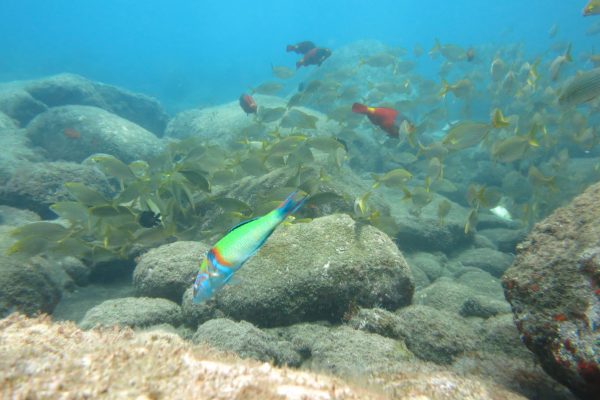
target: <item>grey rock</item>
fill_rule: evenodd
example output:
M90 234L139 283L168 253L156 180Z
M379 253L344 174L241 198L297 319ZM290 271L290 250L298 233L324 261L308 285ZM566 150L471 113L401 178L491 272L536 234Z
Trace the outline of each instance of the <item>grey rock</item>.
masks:
M130 121L97 107L75 105L52 108L34 118L27 126L27 134L33 144L42 147L46 152L48 158L54 160L63 160L80 162L89 156L96 153L105 153L113 155L126 163L139 159L146 159L162 151L162 142L152 133ZM65 135L64 129L72 129L78 132L81 137L73 138Z
M133 93L117 87L88 80L80 76L72 74L61 74L30 82L25 88L34 98L50 107L55 107L67 105L82 105L98 107L115 114L136 124L159 136L163 134L169 118L156 99L142 94Z
M502 287L501 281L487 272L477 269L470 269L462 272L455 280L459 284L469 287L468 291L491 298L492 299L504 301L504 293Z
M197 273L200 263L210 247L202 242L181 241L164 245L146 252L139 258L133 274L133 282L137 295L151 297L162 297L177 302L181 301L184 292L190 288Z
M405 257L409 265L414 266L425 272L430 281L434 281L442 276L449 274L445 271L444 264L446 260L445 256L422 252L417 252Z
M451 313L421 305L413 305L402 309L397 312L401 322L397 327L400 337L403 338L409 350L419 358L441 364L450 364L454 358L459 356L466 352L474 350L480 341L476 332L469 323Z
M246 115L237 100L221 105L200 109L188 110L178 114L170 121L166 129L165 136L182 139L190 136L201 137L208 143L221 144L232 144L239 140L243 132L252 132L248 136L252 139L267 137L266 133L276 129L280 120L268 122L258 125L253 116ZM305 107L293 107L289 110L295 109L317 118L316 129L304 129L310 135L326 132L331 135L335 135L341 129L337 122L330 120L322 113ZM287 100L276 96L256 95L255 99L260 108L287 108ZM280 127L279 131L283 134L289 134L292 129Z
M250 358L262 361L271 362L277 365L299 366L301 362L301 358L299 354L294 351L291 343L283 340L277 340L277 338L259 329L253 325L245 321L235 322L231 320L223 318L208 321L199 326L192 339L195 344L205 343L224 351L230 351L234 352L243 358Z
M519 230L503 228L495 228L491 229L484 229L479 231L478 233L488 238L491 242L495 244L498 250L505 253L514 253L517 244L525 238L527 232L523 229Z
M533 357L532 354L522 342L518 331L514 324L512 314L505 314L494 316L486 320L483 325L482 344L482 349L488 352L497 353L501 353L525 359Z
M86 286L89 282L91 272L91 268L83 263L78 259L74 257L66 257L62 259L57 261L62 270L64 270L74 282L77 286Z
M27 167L15 172L5 185L0 186L0 202L16 207L25 208L36 212L46 219L55 216L48 208L49 205L59 201L72 200L64 185L68 182L79 182L106 195L112 193L112 188L104 175L95 168L70 162L42 162L38 163L28 163Z
M434 308L438 310L443 310L452 312L458 314L460 311L464 302L471 297L477 295L477 292L465 285L456 282L450 278L442 277L427 287L415 293L414 300L414 304L426 305Z
M486 298L481 296L468 298L464 301L459 312L459 314L465 317L473 317L488 318L500 314L510 313L510 306L507 302Z
M42 161L43 157L35 150L31 148L25 130L10 128L12 129L0 129L0 148L10 150L0 152L0 186L4 184L15 174L25 170L29 167L30 162L38 161Z
M349 326L355 329L377 334L389 338L398 338L399 334L396 326L401 322L397 314L393 312L377 308L369 309L361 308L348 322Z
M476 249L471 249L461 252L457 258L457 261L461 262L464 266L478 268L491 274L496 277L501 277L504 272L511 264L514 257L510 254L508 254L491 249L485 248L480 248Z
M393 368L397 368L400 364L414 360L414 356L406 347L402 341L383 337L379 335L356 330L346 326L331 327L315 324L299 324L288 327L274 329L269 332L276 331L282 339L291 342L295 350L304 357L302 367L317 371L324 371L343 376L361 376L373 373L386 372Z
M0 225L7 225L12 227L16 227L24 225L32 222L36 222L40 220L40 216L33 212L28 210L24 210L4 205L0 205Z
M182 321L181 308L174 302L165 299L138 297L123 298L107 300L87 311L79 325L86 330L98 326L102 326L106 327L115 326L144 327L166 323L175 326L180 325Z
M22 126L24 126L37 115L47 110L47 106L34 98L24 89L13 89L0 91L0 111L16 121Z
M18 128L17 123L16 121L7 115L2 112L0 112L0 129L16 129Z
M275 326L313 320L324 320L339 321L352 304L364 307L378 306L388 309L394 309L410 303L414 288L409 268L401 254L386 234L370 226L359 225L346 214L334 214L305 223L279 227L256 255L248 261L236 275L239 284L225 286L216 296L217 307L232 318L246 320L260 326Z
M48 267L48 261L38 257L27 260L3 256L0 259L0 305L0 317L4 317L9 314L16 311L29 315L33 315L37 313L51 313L61 298L61 287L53 278Z
M185 325L195 328L199 325L216 318L225 318L228 316L217 307L217 303L213 301L204 302L197 304L192 302L193 293L191 283L184 293L181 300L182 313Z

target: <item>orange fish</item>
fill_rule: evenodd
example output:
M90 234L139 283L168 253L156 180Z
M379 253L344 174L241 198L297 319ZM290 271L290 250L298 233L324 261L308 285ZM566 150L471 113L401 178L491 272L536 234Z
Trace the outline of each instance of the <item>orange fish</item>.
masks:
M411 130L415 127L404 117L395 110L390 108L382 107L371 107L358 103L354 103L352 106L352 112L366 115L373 124L378 126L386 132L390 137L397 138L399 137L400 125L404 121L406 121L408 129Z
M65 128L63 131L64 136L70 139L76 140L81 138L81 133L78 131L72 128Z
M313 48L307 52L301 60L296 63L296 67L297 69L302 66L315 65L320 66L331 54L331 50L324 48Z
M303 41L293 45L287 45L286 50L288 52L292 52L292 51L299 54L305 54L316 47L314 43L310 41Z
M246 114L257 113L257 105L253 97L247 94L242 94L239 99L239 103L241 107L246 113Z

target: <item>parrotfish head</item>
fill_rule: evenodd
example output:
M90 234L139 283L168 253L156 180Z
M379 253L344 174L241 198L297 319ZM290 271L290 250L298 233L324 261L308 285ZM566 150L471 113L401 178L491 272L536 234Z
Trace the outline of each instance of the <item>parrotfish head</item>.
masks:
M213 294L213 289L209 277L208 273L204 272L199 272L196 277L193 286L193 303L197 304L201 302L210 298Z

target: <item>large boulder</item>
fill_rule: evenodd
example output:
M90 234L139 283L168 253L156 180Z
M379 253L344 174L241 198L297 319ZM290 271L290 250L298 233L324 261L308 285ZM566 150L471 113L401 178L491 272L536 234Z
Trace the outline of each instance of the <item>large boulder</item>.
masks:
M62 293L60 285L52 275L52 270L46 260L38 257L27 260L10 257L0 256L0 318L17 311L29 315L40 313L51 313L59 301Z
M181 301L185 290L190 288L199 268L200 263L210 247L202 242L181 241L164 245L144 253L137 262L133 275L133 283L139 296L156 297L162 297L177 302Z
M17 122L6 114L0 111L0 129L4 130L5 129L18 129Z
M29 146L29 141L26 135L26 131L21 129L10 128L0 129L0 148L5 150L0 152L0 187L6 183L15 173L26 170L29 166L29 162L43 160L43 157Z
M216 307L232 318L246 320L260 326L275 326L314 320L339 321L349 308L357 306L372 307L376 305L392 310L410 303L414 288L409 267L393 242L382 232L370 226L358 224L345 214L334 214L305 223L279 227L256 255L248 261L236 275L237 284L226 285L215 297Z
M513 260L513 255L504 253L490 248L478 248L476 249L471 249L461 252L457 259L457 260L467 267L475 267L487 272L496 277L500 277L511 264Z
M371 376L372 374L388 372L392 369L399 370L405 363L414 362L415 358L402 341L388 338L375 334L354 329L347 326L332 327L325 325L305 323L269 330L269 333L274 334L292 344L294 350L303 357L302 367L317 371L323 371L342 376Z
M47 206L59 201L72 200L64 185L68 182L80 182L91 188L107 195L112 192L112 188L104 175L94 167L70 162L57 162L23 163L20 168L13 172L12 176L4 185L0 186L0 202L16 207L30 209L47 218L54 216Z
M518 246L515 262L506 272L503 278L503 284L507 300L511 303L516 325L527 347L536 354L545 370L556 379L567 386L582 399L600 399L600 275L600 184L594 184L567 206L559 209L540 223L536 224L526 240Z
M278 127L280 119L263 123L259 125L255 117L246 115L240 106L238 100L222 105L200 109L186 110L176 115L168 124L165 135L174 138L201 137L208 143L221 144L232 144L241 140L245 135L250 138L267 137L265 133L278 129L283 135L291 132L293 128ZM340 126L337 122L328 120L327 116L317 111L304 107L292 107L287 113L297 110L316 118L316 129L302 129L309 135L316 135L320 132L325 132L329 135L335 135L340 130ZM259 106L259 115L262 109L287 108L287 101L280 97L261 95L253 96Z
M73 105L52 108L36 117L27 125L27 133L33 144L45 148L48 158L55 160L63 160L80 162L89 156L96 153L105 153L113 155L125 162L151 157L161 151L162 143L156 136L138 125L123 118L97 107Z
M219 318L208 321L199 326L192 339L194 343L205 343L224 351L232 351L243 358L250 358L262 361L272 362L278 365L299 366L301 361L300 355L294 351L290 342L283 340L279 340L274 336L262 331L246 321L235 322L224 318Z
M0 111L19 123L22 126L24 126L37 115L47 110L46 105L32 97L28 92L22 89L12 88L14 89L4 90L0 91Z
M174 302L164 299L139 297L141 298L129 297L110 300L107 300L87 311L80 324L81 328L88 329L98 326L108 327L117 325L121 326L138 327L146 327L154 325L167 324L175 326L180 325L182 321L180 307Z
M136 124L161 137L168 121L168 116L156 99L142 94L135 93L113 86L88 80L80 76L72 74L60 74L31 82L25 86L25 90L38 101L50 107L55 107L67 105L84 105L98 107L115 114Z

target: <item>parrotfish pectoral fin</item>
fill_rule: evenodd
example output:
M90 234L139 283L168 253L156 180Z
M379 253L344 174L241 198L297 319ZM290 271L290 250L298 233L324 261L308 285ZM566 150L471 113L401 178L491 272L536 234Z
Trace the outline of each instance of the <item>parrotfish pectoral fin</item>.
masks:
M307 194L301 194L297 191L290 194L282 203L278 208L279 211L283 218L284 218L293 213L297 211L303 204L306 200L308 196Z

